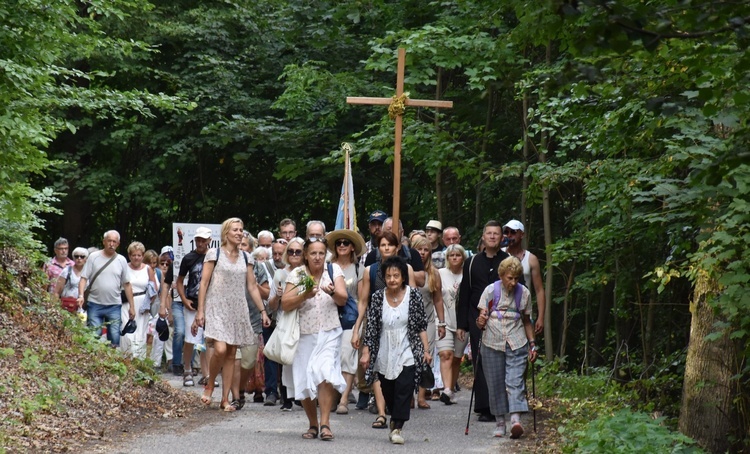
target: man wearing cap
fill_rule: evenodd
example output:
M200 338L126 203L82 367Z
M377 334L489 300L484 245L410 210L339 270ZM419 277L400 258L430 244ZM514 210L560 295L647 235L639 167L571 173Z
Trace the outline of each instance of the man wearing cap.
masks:
M100 334L103 323L108 323L107 336L113 347L119 347L121 332L121 288L125 293L129 306L129 320L135 320L135 309L129 269L126 258L116 252L120 242L120 234L113 229L105 233L103 237L103 249L92 253L86 262L82 271L78 289L79 293L78 300L79 307L83 306L85 292L88 284L87 315L87 325L98 329Z
M428 242L429 241L432 248L432 263L437 269L444 268L445 264L445 256L444 252L445 248L440 243L443 231L441 222L434 220L430 220L425 227L425 231Z
M370 234L370 239L365 244L365 250L360 259L360 265L364 267L367 256L372 250L373 243L377 243L379 237L382 231L382 227L385 220L387 219L388 215L381 210L376 210L371 212L368 218L368 226Z
M538 310L537 318L535 324L535 332L538 334L542 332L544 327L545 303L545 292L541 274L540 264L536 255L523 248L523 239L525 235L524 225L519 221L514 219L510 221L503 226L503 235L508 241L508 246L502 249L510 255L517 257L521 262L523 269L523 273L526 286L530 288L533 286L536 298Z
M204 259L209 247L212 230L206 227L197 227L194 236L195 249L184 256L180 264L180 268L176 282L176 289L181 301L172 301L171 306L174 323L173 346L173 374L183 375L183 386L194 386L192 371L192 360L194 345L200 341L189 332L195 318L199 291ZM168 291L162 291L162 301L159 316L166 317ZM169 289L173 280L173 271L170 267L165 277L165 284L162 289ZM207 371L206 351L200 352L201 371ZM187 288L183 282L187 276Z

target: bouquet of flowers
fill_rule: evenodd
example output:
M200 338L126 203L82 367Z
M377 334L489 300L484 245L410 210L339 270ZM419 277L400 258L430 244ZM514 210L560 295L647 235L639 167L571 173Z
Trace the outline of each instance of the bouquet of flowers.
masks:
M301 294L309 291L316 285L315 281L313 277L305 273L303 269L299 271L300 277L300 282L294 287L301 287L297 294Z

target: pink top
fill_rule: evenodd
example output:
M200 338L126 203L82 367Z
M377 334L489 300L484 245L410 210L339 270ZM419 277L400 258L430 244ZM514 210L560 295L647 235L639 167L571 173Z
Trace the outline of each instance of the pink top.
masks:
M311 334L316 334L320 332L332 330L341 326L338 314L337 306L333 300L332 296L321 289L314 296L305 300L299 309L300 335ZM286 282L296 286L299 283L306 272L305 266L301 266L292 270ZM328 272L328 265L325 264L319 287L325 287L332 282ZM339 276L343 276L343 272L339 265L332 264L334 279Z

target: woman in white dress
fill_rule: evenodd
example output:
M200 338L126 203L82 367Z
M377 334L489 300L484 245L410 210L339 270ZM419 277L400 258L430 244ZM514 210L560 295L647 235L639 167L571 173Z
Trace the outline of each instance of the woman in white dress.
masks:
M429 242L426 238L419 236L415 236L411 246L418 251L423 262L425 270L425 285L419 288L420 293L421 292L427 319L427 333L430 353L434 355L436 346L436 338L441 339L445 338L446 326L443 310L442 289L442 284L438 270L432 265L432 248ZM426 401L430 391L420 387L418 397L418 408L423 409L429 409L430 405ZM435 400L440 397L437 392ZM440 379L436 375L436 380Z
M247 306L245 288L249 292L262 317L263 326L269 326L270 322L260 296L253 271L254 263L251 256L239 248L243 238L244 223L238 218L230 218L223 222L221 232L221 247L207 251L204 261L195 320L191 328L193 335L197 334L198 327L203 327L207 341L213 343L214 352L211 356L209 364L209 376L200 400L206 405L211 405L215 380L221 370L223 379L220 409L229 412L235 411L240 407L238 392L229 402L229 392L231 388L237 347L257 344L257 336L254 335Z
M347 300L346 286L341 268L334 263L328 270L325 261L327 248L325 238L311 238L305 241L303 248L304 265L293 270L288 277L284 293L281 298L281 305L284 312L299 309L300 338L291 369L284 367L284 382L289 389L293 389L294 398L301 401L309 423L309 427L302 437L306 439L313 439L319 437L325 441L333 440L334 436L330 428L330 414L334 398L334 391L343 392L347 386L341 372L340 355L342 331L338 315L337 306L343 306ZM320 419L318 419L318 406L320 411Z
M149 282L156 288L156 279L154 270L143 262L145 247L141 242L132 242L128 247L129 264L135 313L136 331L121 336L120 349L136 358L145 359L147 351L148 324L150 320L150 300L147 290ZM123 302L121 309L121 320L128 320L129 303ZM144 306L144 301L148 299L149 303Z
M446 328L446 333L445 337L437 341L437 348L440 360L440 368L444 389L440 397L441 401L447 405L455 404L454 388L458 378L461 360L468 341L466 337L462 340L456 335L457 325L456 307L458 291L463 275L463 267L466 257L465 249L460 244L452 244L447 247L445 252L446 260L446 267L439 270L442 286L443 303Z

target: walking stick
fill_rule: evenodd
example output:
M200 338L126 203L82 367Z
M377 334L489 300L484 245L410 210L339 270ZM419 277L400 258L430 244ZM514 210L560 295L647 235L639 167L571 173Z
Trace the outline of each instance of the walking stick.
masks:
M469 406L469 410L467 418L467 422L465 431L465 435L468 436L469 432L470 419L471 415L474 398L475 387L473 383ZM474 371L474 384L476 381L476 375L480 367L481 355L481 347L482 339L484 331L482 331L480 337L477 349L477 356L476 367Z
M532 387L532 398L534 399L534 403L532 406L533 419L534 427L534 431L536 434L537 430L536 407L535 383L535 365L532 361L531 365Z

